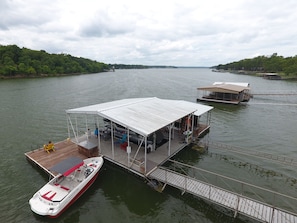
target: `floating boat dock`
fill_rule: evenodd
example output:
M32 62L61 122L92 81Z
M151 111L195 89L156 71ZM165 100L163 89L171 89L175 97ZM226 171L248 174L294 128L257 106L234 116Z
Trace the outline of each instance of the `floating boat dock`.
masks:
M67 110L68 130L69 137L64 141L55 144L55 151L50 152L50 154L44 152L42 148L26 153L25 156L50 174L55 175L50 169L53 165L70 156L78 156L82 158L101 155L106 159L140 176L144 177L154 168L163 163L193 141L208 131L210 127L210 112L213 107L179 100L167 100L156 98L132 98Z
M275 80L281 80L282 78L279 74L275 73L264 73L260 74L264 79Z
M233 104L237 105L244 102L248 102L249 101L251 96L249 83L233 82L215 82L210 86L206 86L197 88L198 92L202 92L198 95L197 101L203 101L220 103L229 104Z
M213 107L179 100L167 100L156 98L132 98L66 110L68 125L68 138L63 141L55 143L55 150L48 153L41 148L25 153L27 159L52 176L56 175L52 168L58 163L70 157L79 157L83 159L94 156L102 155L104 159L135 174L148 180L157 180L165 185L170 185L235 211L236 213L243 214L255 218L249 210L252 201L233 193L182 175L177 172L166 170L161 166L180 151L209 131L210 125L210 113ZM269 209L268 205L263 204L268 213L255 219L266 222L297 222L297 216L289 212L282 213L281 209ZM295 221L275 220L276 219L283 219L283 214L285 219L292 219ZM250 203L241 207L241 203ZM199 192L200 188L206 189ZM256 201L254 205L260 205ZM224 199L224 203L219 202Z

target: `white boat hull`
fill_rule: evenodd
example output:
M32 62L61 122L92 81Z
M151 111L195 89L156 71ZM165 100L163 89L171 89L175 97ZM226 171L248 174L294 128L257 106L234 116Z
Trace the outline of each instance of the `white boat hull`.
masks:
M63 175L59 174L45 185L38 191L37 191L29 201L30 206L32 211L38 215L47 216L52 218L56 218L60 215L72 204L91 186L96 179L103 164L103 157L94 157L86 159L82 163L74 167L67 173Z

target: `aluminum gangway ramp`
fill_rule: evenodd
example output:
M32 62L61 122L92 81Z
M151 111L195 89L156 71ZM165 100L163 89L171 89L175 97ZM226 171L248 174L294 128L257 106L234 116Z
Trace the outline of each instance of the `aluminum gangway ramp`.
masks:
M226 190L190 177L163 167L159 167L154 170L148 174L148 178L157 180L164 183L181 190L212 202L234 211L234 218L238 213L246 216L256 220L260 222L275 223L297 223L297 215L295 214L252 199Z

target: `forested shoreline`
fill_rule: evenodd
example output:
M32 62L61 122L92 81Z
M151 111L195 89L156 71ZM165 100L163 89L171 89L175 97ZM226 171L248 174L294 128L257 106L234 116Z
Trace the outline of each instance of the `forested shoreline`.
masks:
M278 56L276 52L270 56L260 56L250 59L244 59L236 62L232 62L227 64L222 64L212 67L221 71L229 71L237 73L245 73L249 74L266 73L277 73L284 78L290 78L297 79L297 56L292 57L288 57Z
M0 78L37 77L60 76L90 73L97 73L117 69L137 69L160 68L177 68L173 66L156 66L136 65L114 64L107 64L80 57L75 57L68 54L50 54L43 50L33 50L25 48L20 48L16 45L8 45L6 46L0 45ZM238 61L225 64L221 64L211 67L219 71L227 71L237 73L253 74L262 73L277 73L285 79L297 79L297 56L289 57L278 56L276 52L270 56L260 56L250 59L245 59Z
M173 66L153 66L141 65L111 64L107 64L80 57L75 57L68 54L50 54L43 50L33 50L25 48L20 48L16 45L8 45L6 46L0 45L0 78L4 79L9 78L18 78L39 77L62 76L79 74L92 73L96 73L108 71L114 71L114 69L137 69L160 68L177 68Z
M6 46L0 45L0 78L32 77L57 76L67 75L89 73L97 73L107 71L110 69L109 65L99 62L79 57L75 57L68 54L50 54L43 50L38 51L25 48L20 48L15 45L10 45Z

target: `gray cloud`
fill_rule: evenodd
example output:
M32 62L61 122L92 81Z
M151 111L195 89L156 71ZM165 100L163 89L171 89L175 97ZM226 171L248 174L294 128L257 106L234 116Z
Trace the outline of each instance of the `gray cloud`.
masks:
M42 2L36 1L22 1L8 0L4 0L0 2L1 10L0 8L1 16L1 24L8 29L12 29L16 27L36 27L41 26L49 22L56 16L55 9L51 3L42 4Z
M280 55L287 56L295 56L297 51L295 22L297 18L297 2L293 0L284 1L276 0L269 1L263 0L246 0L240 1L234 0L218 1L220 0L196 1L166 0L162 1L152 0L147 2L127 0L123 2L112 0L105 2L94 0L81 1L77 0L47 0L1 0L0 5L0 45L15 44L20 46L38 50L42 49L52 53L67 53L88 58L107 63L117 63L188 66L210 66L222 63L226 63L259 55L270 55L276 52Z
M86 37L99 37L106 36L123 35L132 31L133 25L133 21L125 21L120 17L115 17L109 14L105 11L98 11L100 12L96 13L92 19L86 22L80 27L80 31L79 34Z

